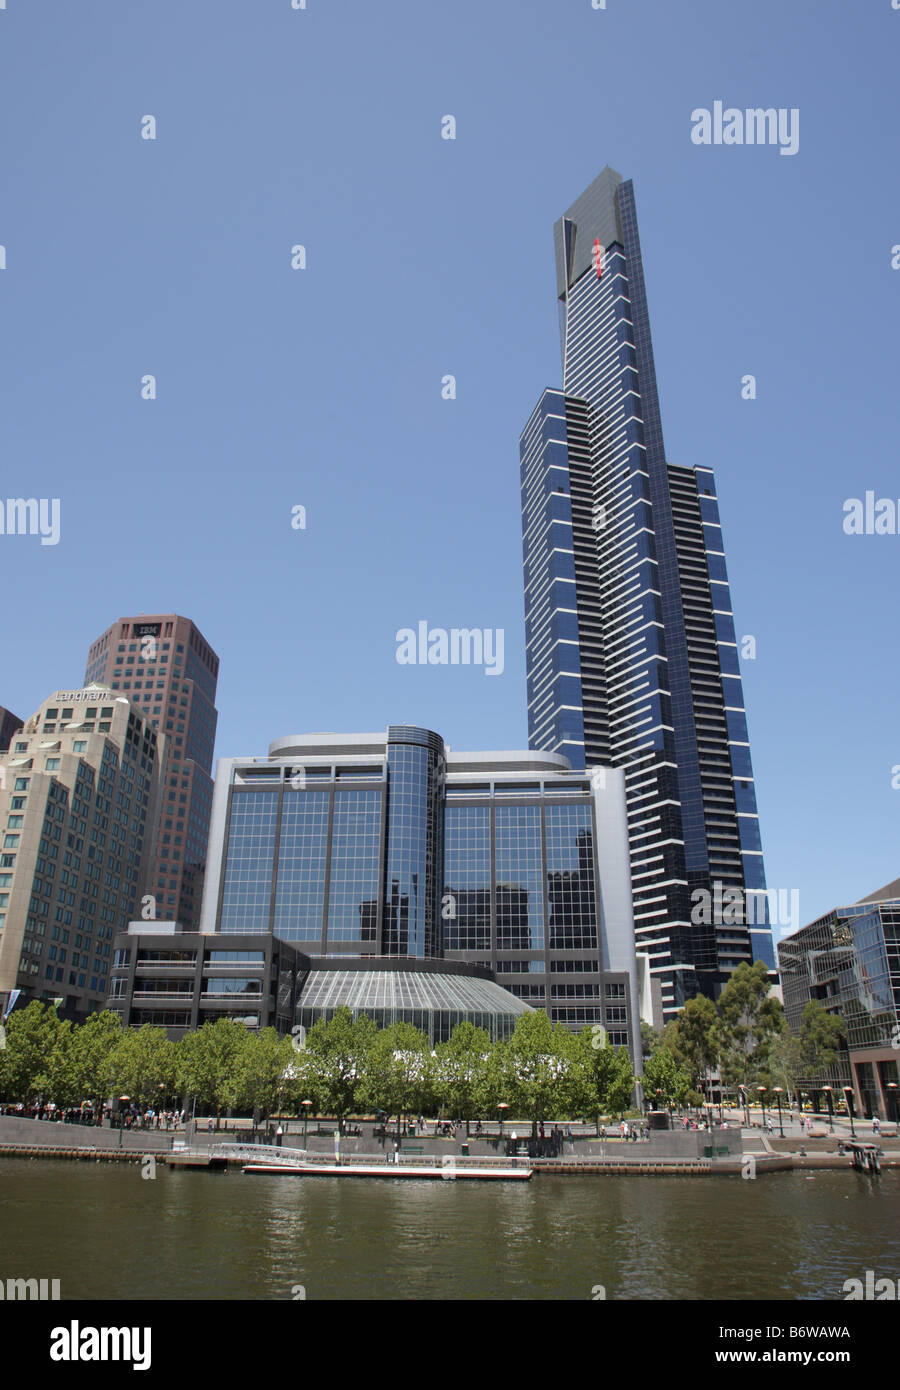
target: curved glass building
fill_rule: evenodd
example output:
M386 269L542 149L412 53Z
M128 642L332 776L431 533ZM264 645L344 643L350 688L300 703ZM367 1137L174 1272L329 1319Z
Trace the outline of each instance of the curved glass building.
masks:
M438 956L441 950L440 911L443 872L443 804L446 762L443 740L433 732L412 726L390 726L386 734L386 769L388 782L386 896L384 907L383 949L388 954L420 958Z
M494 1041L510 1036L519 1017L531 1007L494 982L486 970L442 961L426 962L426 969L416 968L418 962L408 960L390 968L372 968L372 962L318 962L313 967L297 1007L297 1021L308 1028L321 1019L330 1019L339 1008L348 1007L355 1018L367 1014L381 1027L404 1021L424 1031L433 1043L448 1040L457 1024L467 1021L486 1030Z

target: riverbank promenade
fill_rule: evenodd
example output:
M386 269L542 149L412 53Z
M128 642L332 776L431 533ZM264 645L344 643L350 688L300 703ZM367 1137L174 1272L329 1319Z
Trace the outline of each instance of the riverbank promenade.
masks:
M168 1155L216 1153L232 1164L246 1163L257 1146L305 1155L309 1162L394 1162L412 1167L452 1162L459 1165L529 1160L539 1172L761 1173L796 1168L842 1168L851 1166L845 1147L852 1139L849 1121L836 1121L832 1133L826 1121L813 1120L813 1127L784 1123L784 1136L761 1125L746 1127L737 1114L725 1117L725 1128L685 1130L678 1122L671 1130L647 1132L638 1141L622 1137L619 1127L600 1139L593 1125L561 1123L554 1139L552 1126L545 1126L545 1139L532 1142L529 1127L504 1122L502 1137L497 1123L486 1133L466 1135L464 1125L450 1133L434 1132L434 1123L397 1130L366 1122L351 1125L338 1137L335 1121L285 1122L282 1135L241 1121L216 1130L204 1116L186 1130L133 1130L0 1116L0 1157L67 1158L89 1161L137 1161L151 1154L164 1165ZM871 1125L856 1122L856 1137L865 1142L875 1142L882 1151L882 1167L900 1166L900 1140L889 1126L887 1134L872 1134ZM224 1154L226 1145L239 1145L242 1153Z

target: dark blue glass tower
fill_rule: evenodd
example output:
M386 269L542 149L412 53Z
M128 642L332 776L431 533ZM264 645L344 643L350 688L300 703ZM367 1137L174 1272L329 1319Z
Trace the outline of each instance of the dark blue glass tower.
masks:
M545 390L520 438L529 731L530 747L564 753L576 766L611 765L625 770L637 945L659 978L668 1014L699 990L714 996L740 961L760 958L774 968L756 802L734 626L713 474L709 470L671 466L665 456L632 184L607 167L554 226L563 359L563 390ZM727 891L738 889L744 906L736 913ZM697 889L709 893L710 912L702 914ZM725 897L729 911L715 910Z

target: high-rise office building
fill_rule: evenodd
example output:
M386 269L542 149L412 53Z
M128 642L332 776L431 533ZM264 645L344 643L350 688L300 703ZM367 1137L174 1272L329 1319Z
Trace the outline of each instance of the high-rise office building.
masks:
M756 800L734 626L714 478L710 469L671 465L665 456L632 183L607 167L554 226L557 286L561 315L563 388L544 392L520 437L529 733L530 747L564 753L576 768L602 764L624 769L626 781L637 950L648 953L669 1016L697 991L715 996L740 962L761 959L774 968ZM730 906L726 913L706 912L697 889Z
M0 753L6 751L12 737L23 725L24 721L4 707L0 706Z
M441 1037L463 1016L503 1036L517 1017L508 996L575 1030L598 1024L640 1064L639 966L636 962L623 773L612 769L592 777L574 772L563 755L523 751L455 752L434 731L398 724L379 734L291 736L271 743L268 758L218 760L201 927L203 934L269 934L294 944L312 963L298 1007L298 1021L307 1024L343 1003L385 1020L403 1016Z
M100 682L125 692L153 726L167 735L168 759L163 775L157 855L152 892L156 898L156 918L178 920L187 931L199 923L212 793L212 764L217 718L215 702L219 659L192 621L174 614L143 614L118 620L90 646L84 682Z
M114 937L140 912L152 865L158 806L160 764L165 742L127 698L94 684L82 690L59 690L45 701L0 756L0 996L19 988L27 999L63 998L63 1008L78 1016L103 1006L107 998Z

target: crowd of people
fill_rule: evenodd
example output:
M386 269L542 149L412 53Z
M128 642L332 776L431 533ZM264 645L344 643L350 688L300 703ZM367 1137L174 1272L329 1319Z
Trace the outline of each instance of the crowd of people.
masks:
M178 1109L163 1111L148 1107L142 1110L136 1106L123 1107L117 1111L106 1103L97 1108L87 1105L76 1107L61 1107L52 1102L45 1103L39 1100L31 1103L6 1104L0 1107L0 1114L8 1116L69 1124L100 1125L107 1123L116 1127L139 1130L160 1129L176 1131L185 1125L186 1111Z

